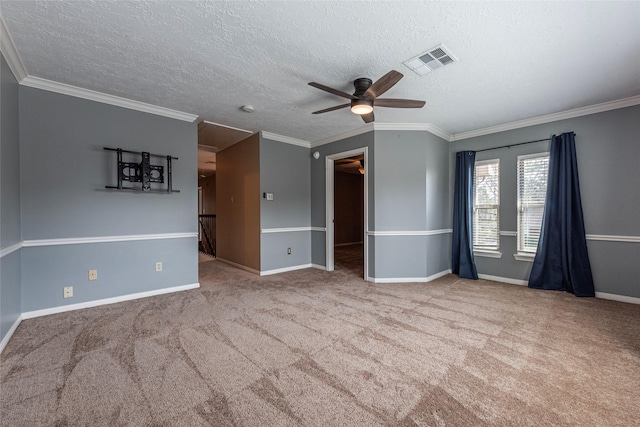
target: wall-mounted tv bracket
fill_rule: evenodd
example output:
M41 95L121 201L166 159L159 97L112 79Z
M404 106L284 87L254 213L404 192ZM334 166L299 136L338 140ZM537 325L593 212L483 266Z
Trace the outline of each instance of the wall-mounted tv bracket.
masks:
M108 189L125 190L131 190L147 192L162 192L171 193L180 191L172 188L172 160L179 160L176 157L153 154L146 152L140 152L125 150L118 148L103 147L105 150L117 152L117 160L118 182L117 186L104 186ZM167 177L167 186L166 190L151 188L151 183L164 183L164 166L150 164L150 157L158 157L166 159ZM123 162L122 157L123 153L140 155L141 159L140 163L130 162ZM123 186L123 181L134 182L140 182L142 187L135 187Z

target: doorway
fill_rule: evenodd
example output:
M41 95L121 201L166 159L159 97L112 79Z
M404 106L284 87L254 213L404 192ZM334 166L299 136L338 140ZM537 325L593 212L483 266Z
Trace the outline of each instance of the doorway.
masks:
M199 259L206 261L213 259L218 252L217 241L217 205L216 201L217 189L217 153L242 140L252 134L251 132L216 123L205 121L198 122L198 215L199 251L206 256Z
M363 188L362 223L362 230L361 234L362 238L363 269L362 278L367 281L369 280L368 268L368 240L367 236L368 226L368 176L369 171L368 164L368 147L365 147L326 156L326 270L331 271L335 270L336 252L336 208L335 204L336 186L336 170L342 168L344 164L351 164L351 166L361 168L364 176ZM347 247L345 250L340 249L341 254L343 251L347 257L353 257L353 250L350 254Z

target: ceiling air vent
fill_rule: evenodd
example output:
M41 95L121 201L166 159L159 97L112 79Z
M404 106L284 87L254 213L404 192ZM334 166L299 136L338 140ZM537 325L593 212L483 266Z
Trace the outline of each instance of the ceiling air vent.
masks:
M429 72L457 61L457 60L447 49L444 45L439 45L404 62L403 64L422 77Z

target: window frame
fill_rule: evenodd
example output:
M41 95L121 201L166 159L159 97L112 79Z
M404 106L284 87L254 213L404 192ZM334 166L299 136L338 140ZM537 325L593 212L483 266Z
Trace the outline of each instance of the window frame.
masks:
M493 158L484 160L476 161L474 166L473 185L473 230L472 243L474 254L481 256L497 258L501 256L500 250L501 246L500 237L500 196L501 170L500 166L501 162L500 158ZM478 202L476 181L477 173L477 166L496 164L498 172L497 187L497 204L485 204L479 205ZM476 221L478 209L496 210L496 221L495 246L476 246L476 240L478 227L476 227Z
M536 242L535 248L530 245L525 244L525 234L523 227L523 220L524 209L537 209L542 208L543 216L546 200L546 195L548 180L549 152L541 152L517 156L516 172L517 180L517 231L516 235L517 241L517 254L513 256L519 260L532 261L537 251L537 246L539 239L539 233ZM546 170L547 180L545 183L544 197L542 203L530 203L523 207L523 182L524 176L521 176L521 164L526 161L534 159L547 159L547 172ZM540 230L542 225L542 218L540 221Z

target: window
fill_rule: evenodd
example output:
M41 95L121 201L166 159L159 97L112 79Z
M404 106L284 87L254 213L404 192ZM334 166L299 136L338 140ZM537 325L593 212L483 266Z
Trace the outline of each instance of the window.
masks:
M549 158L548 153L530 155L518 157L518 248L518 252L531 253L536 252L541 229L546 194Z
M499 189L500 164L498 158L492 160L480 161L476 162L474 170L474 199L473 222L473 246L474 250L483 251L499 251L499 208L500 204Z

